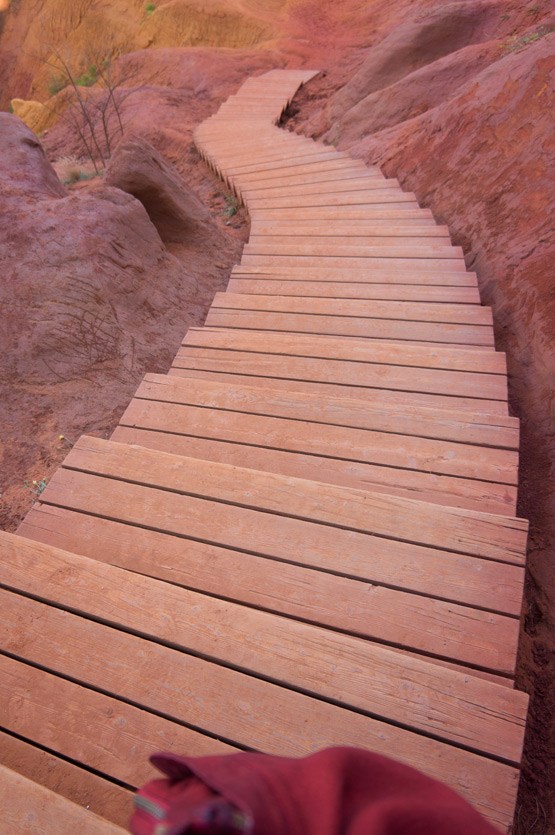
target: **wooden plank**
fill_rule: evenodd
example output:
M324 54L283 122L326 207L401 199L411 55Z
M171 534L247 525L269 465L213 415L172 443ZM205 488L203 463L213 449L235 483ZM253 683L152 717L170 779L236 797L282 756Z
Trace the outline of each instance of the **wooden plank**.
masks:
M261 209L277 210L282 209L296 209L306 207L323 207L350 206L357 205L366 206L394 204L404 204L417 208L418 204L414 193L385 189L378 190L336 191L324 194L314 194L285 197L264 197L256 198L249 196L248 200L249 208L253 211Z
M311 161L322 161L332 159L348 159L348 155L342 155L337 152L332 153L315 145L295 144L285 146L273 138L264 142L262 138L254 144L243 139L237 148L230 148L225 160L221 159L222 155L221 150L219 155L220 163L229 173L236 172L238 168L256 164L261 166L266 163L292 164L293 159L302 164ZM199 139L202 143L201 151L209 156L217 142L203 137ZM229 147L229 131L226 131L228 144ZM222 146L222 139L218 145Z
M163 403L145 399L135 396L119 422L124 426L138 426L163 432L224 440L229 442L311 454L320 457L335 458L351 462L382 464L391 468L412 470L436 476L444 475L483 481L501 485L516 485L518 478L518 456L514 451L493 449L447 441L411 437L406 435L345 427L307 421L291 420L280 416L237 413L231 410L188 404ZM400 478L400 487L405 476L401 471L390 478ZM446 492L457 489L447 481L445 485ZM481 489L488 491L484 484Z
M380 407L384 401L384 390L357 385L350 385L340 380L326 380L328 362L314 363L313 367L319 378L297 379L288 364L274 362L272 358L265 358L262 364L258 358L246 354L237 361L237 356L222 357L222 352L202 352L181 349L168 374L184 378L192 377L223 382L230 386L245 385L259 388L262 392L268 388L285 392L306 393L323 397L363 399L371 407ZM463 411L461 417L469 413L478 413L498 417L507 415L507 406L504 402L451 396L446 397L432 393L408 392L387 389L387 406L393 408L402 407L446 410L450 413L455 409ZM250 366L244 367L248 359Z
M314 592L314 587L303 579L317 577L322 585L330 575L335 583L341 575L318 571L290 562L274 562L264 556L191 539L186 540L164 531L165 521L155 531L143 526L140 533L130 524L51 505L34 506L21 524L20 533L30 539L195 590L218 596L225 590L227 599L238 600L263 609L301 618L300 612L305 608L305 620L314 621L314 614L306 617L306 601ZM364 571L361 567L358 580L367 576L387 578L394 564L399 587L518 617L520 613L524 575L522 567L482 559L402 547L399 551L391 550L391 559ZM320 616L330 618L340 615L341 600L336 601L333 596L322 601ZM498 683L507 683L509 679L493 676ZM344 624L344 631L349 631L350 613ZM346 588L342 582L356 578L339 579L339 588Z
M293 566L280 573L280 564L257 559L258 581L261 564L266 563L266 589L271 588L277 599L263 608L274 615L284 615L380 642L384 639L390 644L419 652L427 652L459 663L507 674L514 669L519 627L518 619L495 613L482 611L455 603L425 598L396 589L378 587L372 595L372 612L368 611L368 587L365 583ZM196 612L198 606L205 607L204 598L190 589L176 589L174 584L155 584L141 575L138 585L128 581L123 571L112 567L105 570L104 565L66 552L60 553L43 545L18 538L14 542L1 539L6 586L57 605L80 610L79 599L49 579L49 571L67 570L69 564L75 572L81 566L106 582L109 577L140 598L151 592L160 612L170 613L174 605ZM264 597L268 604L269 597L253 590L244 572L240 570L241 575L234 584L238 593L236 598L226 597L240 621L246 619L264 629L265 618L253 618L245 606L257 606ZM217 620L218 605L215 600L205 616ZM98 615L96 602L92 600L85 612ZM434 636L429 636L430 617L436 625ZM98 539L98 550L106 550L103 541ZM469 647L468 634L472 622L473 628ZM43 561L44 568L36 565L37 558ZM396 653L401 664L405 655ZM288 619L283 628L290 630ZM10 558L15 564L5 565ZM474 672L466 667L464 673Z
M110 478L120 478L152 487L178 490L184 495L209 498L223 503L218 513L233 512L227 504L253 512L264 511L268 524L275 522L272 514L283 514L278 520L284 527L287 519L319 523L331 527L326 530L326 537L331 536L331 530L345 528L402 541L417 542L423 545L520 564L524 561L528 524L524 520L450 508L440 508L432 504L315 483L307 480L288 478L210 462L206 463L83 436L68 454L63 466L84 472L94 472ZM56 473L43 495L46 501L53 502Z
M332 359L391 366L403 366L454 371L464 371L507 376L506 356L502 353L485 350L479 351L453 347L440 348L399 343L347 339L331 336L317 336L298 334L283 334L252 331L243 333L230 329L192 328L188 330L183 342L184 346L218 348L293 356ZM445 378L442 382L442 390L446 382ZM380 371L382 377L386 372ZM506 398L505 391L501 397Z
M219 292L215 294L211 309L222 309L319 315L334 317L350 317L374 319L396 320L403 323L408 322L467 324L491 327L493 323L491 308L474 305L439 304L398 301L366 301L362 300L314 298L306 299L287 296L265 296Z
M180 349L172 368L243 376L243 383L325 394L335 397L363 398L369 405L380 406L386 398L390 407L401 405L452 410L456 409L500 415L508 414L506 401L478 397L476 391L466 396L461 390L457 393L454 379L453 390L446 394L440 394L441 384L439 377L431 373L422 374L419 382L411 386L407 378L407 370L393 367L384 370L380 378L380 368L373 366L357 367L353 364L336 360L295 357L284 358L277 355L184 346ZM227 377L228 384L241 383L241 380ZM424 390L416 390L420 385Z
M72 509L79 513L92 513L98 517L116 519L124 523L190 540L198 540L216 549L233 550L345 576L399 589L419 592L425 595L465 601L477 593L473 590L477 583L476 574L481 571L489 577L514 577L515 573L492 568L484 570L484 566L440 546L436 553L426 545L400 543L380 537L374 541L370 534L350 535L334 530L324 532L312 522L287 519L280 529L278 520L255 511L247 512L226 506L222 508L210 498L165 496L171 510L191 514L191 523L167 520L164 513L164 491L133 485L125 489L136 503L136 507L121 499L123 485L92 475L64 471L58 478L47 500L55 507ZM498 611L517 604L500 602L507 584L503 582L494 589L486 591L487 609ZM453 588L449 588L446 578L435 578L433 572L435 568L445 571L454 570ZM221 516L222 522L212 531L204 527L210 513ZM75 540L77 533L71 532L73 549L80 553L81 546ZM181 554L189 552L189 544L180 541ZM251 532L249 525L259 525L259 534ZM133 537L142 541L143 533L135 530ZM228 531L222 530L223 521L234 527ZM80 530L84 523L81 517L75 523ZM130 554L137 550L130 540ZM25 533L30 529L24 525L20 532Z
M374 173L364 173L359 170L350 176L344 176L330 180L322 179L312 182L293 182L282 184L255 183L248 186L240 184L241 190L247 200L252 200L278 198L291 198L302 196L332 194L375 190L391 192L397 194L405 194L396 180L389 180L382 176Z
M240 176L242 182L262 183L270 186L278 184L282 185L325 182L340 179L345 175L364 176L374 177L383 181L388 180L378 167L367 167L362 161L347 157L336 159L332 158L318 163L304 163L298 164L294 156L289 163L284 166L282 171L276 171L268 173L246 172Z
M441 476L425 472L399 469L392 465L383 466L294 450L261 444L243 443L214 435L212 427L203 430L185 429L180 433L172 434L168 429L156 430L136 423L133 429L124 427L114 431L111 439L122 442L139 444L150 448L185 456L220 462L302 478L310 478L319 482L404 497L451 507L465 508L496 514L514 515L516 511L516 487L457 477ZM145 423L153 422L145 419Z
M409 301L442 302L462 304L480 304L480 297L477 287L446 287L435 285L407 285L335 282L331 281L299 281L282 279L268 280L263 277L257 278L231 278L226 289L232 293L300 296L305 298L318 297L349 299L367 299Z
M275 242L273 238L267 238L263 243L256 238L246 245L243 252L244 257L253 256L322 257L345 258L405 258L416 259L420 258L433 259L463 259L462 249L448 244L423 241L419 244L415 244L410 240L406 242L390 241L382 245L356 246L350 242L342 244L328 243L325 238L314 243L306 242L302 239L287 240L283 243Z
M386 402L376 406L359 399L325 397L304 392L286 392L269 388L261 391L255 387L240 385L231 386L206 380L190 378L186 381L167 375L147 374L137 390L137 397L165 402L222 408L240 413L281 416L300 421L311 420L326 424L392 432L403 435L446 440L519 451L519 423L517 418L492 415L441 411L430 409L398 406L393 408Z
M149 756L161 750L174 750L184 755L205 756L235 753L236 747L186 727L187 719L183 709L179 723L152 713L141 704L151 661L153 677L162 673L149 642L135 637L130 642L120 638L120 632L1 589L0 594L3 603L1 643L15 658L0 654L0 725L9 731L109 777L137 788L158 775L149 762ZM134 693L130 685L138 668L143 670L146 680ZM149 703L167 716L172 716L176 713L168 704L153 700ZM40 626L32 622L36 616L44 618L44 635L39 638ZM118 683L111 668L125 679ZM183 693L184 702L191 692L188 686ZM136 652L135 658L116 653ZM25 661L37 664L47 669L37 669ZM112 696L118 689L124 700ZM96 638L103 642L94 647L92 641ZM180 653L175 652L167 659L171 661ZM38 647L32 647L36 634ZM108 696L98 689L113 692ZM43 657L39 653L39 647L44 649ZM124 682L128 673L131 682ZM74 681L64 680L64 674ZM79 662L79 643L82 654Z
M226 175L244 184L253 183L268 183L285 182L288 178L293 182L317 182L321 177L324 181L329 178L331 180L341 176L345 172L366 172L374 176L382 176L377 168L372 170L352 159L332 159L311 163L299 163L294 159L289 163L274 169L253 172L248 170Z
M0 764L33 781L119 826L126 827L133 809L133 793L128 789L107 780L69 761L62 759L49 751L35 746L24 740L0 731Z
M356 269L345 265L338 268L290 266L286 269L267 265L260 267L241 264L234 266L230 275L240 277L259 276L278 277L282 280L294 280L327 281L355 283L399 284L403 286L421 285L473 287L477 289L477 281L474 273L440 269L431 269L424 273L418 268L414 270L411 264L403 269L389 267L386 260L382 259L377 267L362 269Z
M378 233L370 236L363 230L359 230L357 237L353 230L349 237L334 234L335 230L314 229L301 237L292 235L283 235L278 231L263 234L251 228L251 234L249 240L249 247L256 251L261 247L268 250L271 246L278 253L290 247L290 255L301 246L304 252L309 247L321 255L323 248L331 254L341 254L340 250L351 251L355 255L359 247L366 249L370 247L373 251L376 247L399 248L413 248L417 250L427 249L431 252L447 250L451 251L458 249L453 247L448 236L424 236L422 229L420 235L412 236L401 235L395 236L390 234L383 236Z
M513 762L520 758L527 694L355 638L220 600L93 561L91 569L74 566L71 554L69 564L79 581L47 589L42 594L76 598L72 607L101 618L109 627L0 589L5 625L2 646L14 655L21 655L21 638L25 640L25 658L55 672L86 682L96 673L96 681L103 681L103 688L125 699L131 693L134 702L201 727L218 720L210 714L223 713L220 694L226 692L230 716L233 712L232 693L221 687L229 680L233 688L237 678L246 690L242 699L264 694L266 679L278 682L280 696L288 689L315 694L395 721ZM91 647L93 637L96 656L81 672L76 664L75 649ZM127 634L127 630L157 639L155 643ZM114 672L128 671L121 683L113 680ZM287 718L297 726L305 720L297 714ZM398 698L399 687L407 691L406 701ZM203 671L207 679L203 688L197 671ZM279 734L279 715L274 714L275 733ZM114 669L99 674L99 663ZM171 704L182 688L178 706ZM185 686L184 675L190 669L190 679ZM191 707L192 694L200 704Z
M243 255L241 266L276 267L280 269L293 267L322 268L330 270L345 268L356 270L360 268L367 270L384 268L391 273L400 272L405 274L411 271L426 273L430 270L440 273L454 272L458 274L465 274L465 264L461 259L453 258L446 258L374 257L350 257L346 266L346 259L341 257L325 256L275 256L250 255Z
M0 764L0 805L5 832L14 833L26 833L26 835L57 835L61 832L78 832L84 835L125 835L126 830L104 819L42 786L5 767Z
M449 229L445 226L439 226L432 220L413 218L402 220L388 219L382 220L377 219L364 221L353 219L332 223L312 221L292 223L278 220L271 221L251 220L251 235L278 235L295 238L313 235L346 238L365 236L366 237L435 237L445 239L450 239Z
M411 218L418 219L422 218L432 220L433 216L430 210L421 208L408 203L371 205L362 203L354 205L350 204L343 205L281 208L273 207L266 208L256 207L255 213L257 221L287 220L289 222L297 220L328 220L336 222L341 222L352 219L360 220L387 219L405 220Z
M492 326L434 323L432 328L429 322L419 321L362 318L343 316L299 314L233 309L224 309L212 307L206 318L206 326L221 328L236 328L310 334L320 334L394 341L421 342L425 344L456 344L495 348Z
M265 171L282 171L286 173L294 169L306 169L321 165L323 170L328 170L322 166L337 163L346 166L352 165L352 159L346 153L342 153L331 150L322 150L314 149L310 153L294 154L288 157L282 154L280 158L272 160L255 158L251 155L242 154L240 159L226 164L225 176L243 176L247 174L258 174Z

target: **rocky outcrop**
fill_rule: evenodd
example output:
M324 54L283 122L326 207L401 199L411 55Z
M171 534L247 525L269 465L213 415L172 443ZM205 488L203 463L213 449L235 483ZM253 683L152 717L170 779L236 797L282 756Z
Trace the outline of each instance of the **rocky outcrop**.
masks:
M142 203L130 194L94 179L85 190L67 191L61 184L34 134L14 115L0 112L0 133L3 145L0 161L0 192L3 212L0 221L0 351L3 359L0 377L0 420L3 430L0 440L0 526L11 526L33 497L22 483L47 476L68 450L70 441L85 431L105 434L128 403L145 371L166 371L188 326L200 324L216 290L224 289L228 271L237 253L238 244L224 235L192 197L187 204L189 230L197 223L197 235L178 256L170 254ZM183 217L186 196L173 183L173 198ZM197 237L206 226L204 238Z
M210 216L203 204L192 193L186 189L177 170L170 164L146 141L136 136L124 136L118 145L105 172L104 182L132 195L141 202L163 241L170 241L186 243L191 240L209 234Z
M359 71L332 97L327 110L331 122L342 119L346 111L375 92L396 83L402 78L420 68L469 45L489 39L498 25L503 3L493 0L467 0L463 2L440 4L426 13L420 13L394 28L391 33L370 50Z

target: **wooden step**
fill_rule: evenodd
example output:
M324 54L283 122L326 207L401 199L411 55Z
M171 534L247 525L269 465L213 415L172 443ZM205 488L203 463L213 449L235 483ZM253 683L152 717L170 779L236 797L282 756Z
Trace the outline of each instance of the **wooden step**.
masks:
M214 308L295 314L321 315L333 317L347 317L392 320L405 323L412 322L425 322L431 325L432 330L436 324L466 324L492 327L492 318L491 309L477 305L467 305L388 301L371 301L343 299L339 300L292 298L288 296L264 296L226 293L216 293L210 310Z
M138 389L136 396L146 400L220 408L239 413L278 416L300 421L314 421L325 424L394 433L414 437L437 439L517 451L519 442L519 421L515 418L489 414L430 409L422 407L391 406L384 400L375 406L362 399L327 397L306 392L288 392L268 387L262 390L253 386L236 384L232 386L197 378L181 378L167 375L147 374Z
M188 667L208 672L204 690L228 679L264 691L263 682L272 682L281 689L311 694L387 718L441 739L463 742L464 747L513 761L522 743L522 717L527 701L526 695L500 684L359 638L213 597L87 559L53 551L45 558L45 549L35 546L42 566L35 557L31 571L27 551L26 568L8 569L12 586L41 589L41 598L57 608L10 591L0 591L5 622L9 624L3 641L13 645L12 620L20 606L21 635L26 638L25 657L30 662L44 654L41 666L66 677L71 669L69 646L62 653L53 639L48 643L47 636L73 629L66 642L84 647L104 632L118 649L112 670L105 673L107 683L121 698L133 683L145 707L152 709L158 692L155 667L186 653L176 667L172 690ZM165 714L178 718L175 711L196 711L186 721L205 728L218 704L194 707L183 698ZM130 648L146 639L157 642L149 645L147 656L153 672L150 690L148 678L139 683L140 668L146 664L145 649L136 659L135 672ZM428 705L419 707L415 696L404 703L394 695L400 681L411 681ZM97 657L77 677L84 683L89 681L104 652L111 657L110 643L98 642ZM87 613L99 623L86 625L61 609ZM130 673L121 682L114 680L119 665L126 664ZM69 566L80 582L67 583L63 578ZM112 632L109 627L126 630L130 635ZM445 729L445 715L449 715L451 727ZM164 701L172 697L167 684ZM111 588L108 597L99 590ZM227 740L238 733L227 731ZM333 655L335 670L328 662ZM199 724L200 713L207 712ZM36 617L42 612L41 624Z
M76 763L61 757L49 750L38 746L22 738L0 731L0 764L35 782L109 821L122 827L126 827L133 809L133 791L98 775ZM21 537L17 547L24 547L25 542ZM45 711L51 712L52 708L45 707ZM27 731L27 728L20 727L20 731ZM50 735L49 744L53 741ZM14 719L14 711L10 714Z
M504 395L506 380L504 375L426 368L424 361L417 374L410 365L403 366L377 361L311 356L308 349L298 355L293 353L284 355L258 348L218 345L218 341L202 340L195 334L179 349L173 364L173 370L195 370L248 376L254 385L258 385L254 378L272 379L277 387L284 388L282 381L300 384L286 387L304 391L319 391L335 396L362 398L375 404L382 402L386 391L388 405L401 404L494 413L507 415L507 405ZM258 332L254 329L247 332L239 330L242 337ZM281 334L285 340L288 334Z
M488 450L481 447L380 432L325 425L321 423L292 421L280 417L248 415L201 406L146 401L136 397L121 418L120 424L127 431L117 430L113 438L184 455L221 461L324 482L414 498L436 503L510 515L515 514L518 456L507 450Z
M321 281L300 281L277 278L268 280L263 276L256 277L231 278L228 284L228 291L234 293L291 296L299 296L305 298L363 299L370 300L425 302L467 304L480 304L479 290L475 287L459 287L435 285L410 285Z
M338 267L304 267L299 264L285 268L268 265L260 266L236 265L232 270L232 277L264 276L270 279L274 277L284 281L332 281L337 283L398 284L402 286L413 286L473 287L477 289L476 274L451 269L431 268L423 273L417 260L400 269L384 259L381 259L371 267L357 269L344 262Z
M4 832L14 835L21 833L27 835L58 835L62 832L78 832L84 835L124 835L126 830L104 819L14 771L0 764L0 803Z

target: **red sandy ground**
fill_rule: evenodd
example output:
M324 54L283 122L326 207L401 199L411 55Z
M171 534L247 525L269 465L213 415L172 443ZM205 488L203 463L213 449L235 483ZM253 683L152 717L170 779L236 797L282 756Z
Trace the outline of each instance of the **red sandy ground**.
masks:
M436 0L378 0L374 2L297 0L282 17L283 37L272 44L274 51L229 52L198 50L192 62L189 49L165 49L135 53L146 83L156 85L136 94L128 114L133 130L143 135L177 167L186 182L214 212L214 223L240 241L248 235L247 221L239 215L227 227L221 186L199 163L190 144L192 130L249 76L272 66L311 66L326 71L302 91L291 110L288 127L332 142L395 177L452 230L454 242L463 246L469 268L477 271L484 303L493 306L498 349L508 352L511 411L520 417L522 429L519 514L531 520L524 616L517 673L518 686L530 693L531 703L520 792L514 831L516 835L555 833L553 754L555 750L555 501L554 382L555 292L552 274L554 187L553 95L555 74L553 1L523 3L516 0L466 0L466 9L476 13L463 38L461 27L449 28L435 42L417 35L429 12L451 7ZM96 406L72 410L71 397L79 404L86 381L70 381L61 399L32 386L18 393L2 435L12 506L1 521L12 528L29 505L30 496L20 486L26 478L48 475L66 453L58 435L73 437L81 431L109 433L139 381L129 379L116 402L113 389L95 389ZM196 252L196 265L206 273L206 284L199 283L195 309L188 323L200 323L215 290L225 285L225 276L237 256L237 248L231 254L218 252L219 273L213 271L215 251ZM53 157L76 151L60 123L49 132L45 142ZM371 49L390 34L389 64L379 72L371 64ZM166 365L168 348L161 327L159 345L153 345L153 371ZM408 40L413 46L403 49L396 37L403 25L408 24ZM184 258L177 245L171 252ZM11 92L25 98L25 89ZM390 78L391 68L403 71Z

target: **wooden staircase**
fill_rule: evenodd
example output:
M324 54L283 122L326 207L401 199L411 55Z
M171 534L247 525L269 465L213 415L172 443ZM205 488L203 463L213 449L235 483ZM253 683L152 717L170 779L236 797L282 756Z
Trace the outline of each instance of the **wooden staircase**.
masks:
M250 211L251 237L226 293L217 293L204 328L190 328L168 375L147 374L110 441L83 436L75 445L15 535L1 535L0 763L24 774L27 761L67 812L68 798L104 815L110 823L91 815L90 832L115 832L129 814L131 790L152 775L147 755L161 749L197 755L249 749L297 757L331 745L352 745L387 754L454 787L503 832L513 819L528 697L513 687L523 585L527 524L515 516L518 463L518 421L508 415L505 355L495 352L491 312L480 304L475 274L467 273L461 251L410 192L348 155L275 127L284 108L312 72L277 70L249 81L195 132L198 151Z

